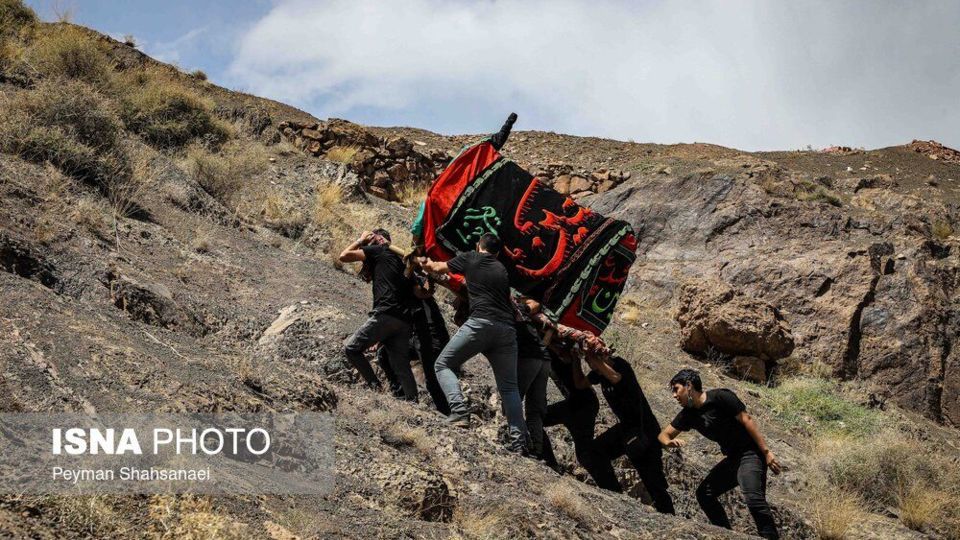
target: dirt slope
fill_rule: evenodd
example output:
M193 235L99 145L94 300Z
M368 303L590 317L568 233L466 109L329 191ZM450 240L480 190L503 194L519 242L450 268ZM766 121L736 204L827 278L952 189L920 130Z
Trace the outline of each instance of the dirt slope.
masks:
M2 153L0 162L0 411L131 411L318 410L336 414L337 487L328 497L0 497L0 532L11 537L152 537L547 538L732 538L755 530L735 495L726 498L737 532L723 532L706 525L691 493L719 454L697 437L683 452L668 454L667 465L679 517L656 515L627 467L618 466L629 495L608 494L584 483L562 430L552 430L567 476L500 450L492 377L479 360L467 366L471 399L485 412L474 430L447 429L428 401L412 406L360 388L341 356L342 341L363 319L370 301L369 287L330 260L357 227L376 222L401 231L413 216L414 205L385 202L359 192L357 177L341 164L305 156L284 146L275 128L282 121L315 122L306 112L188 79L193 88L214 101L218 117L238 124L238 138L261 162L255 173L242 177L240 202L231 206L212 196L189 171L183 151L143 150L150 156L151 188L138 201L150 214L115 221L98 191L66 178L54 168ZM682 282L713 277L782 311L797 344L792 356L770 367L777 378L821 364L851 398L885 411L885 421L920 434L926 447L957 462L960 376L957 353L957 196L960 165L932 159L905 146L840 156L815 152L750 153L704 144L660 146L519 130L503 152L534 171L562 163L576 174L617 168L632 174L615 188L585 198L593 208L631 222L642 240L627 292L608 338L633 364L659 418L666 422L677 412L664 384L681 365L703 369L707 385L733 387L756 413L788 472L770 481L770 498L786 538L815 538L815 517L810 510L811 436L783 424L761 388L730 376L727 354L692 356L679 349L680 332L672 316ZM898 514L885 508L860 517L849 538L922 537L897 521ZM410 128L369 128L379 138L405 137L426 150L454 151L477 136L446 137ZM126 46L102 37L126 68L154 62ZM344 186L331 201L322 202L330 185ZM4 83L4 96L31 90ZM283 311L283 331L266 332Z

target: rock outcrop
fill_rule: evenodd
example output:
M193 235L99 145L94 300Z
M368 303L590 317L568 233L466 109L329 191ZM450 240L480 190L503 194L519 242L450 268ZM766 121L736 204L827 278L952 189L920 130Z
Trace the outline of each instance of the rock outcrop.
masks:
M765 361L772 361L789 356L794 350L794 341L788 325L777 308L763 301L751 298L716 280L698 282L687 282L681 286L678 296L675 318L680 327L680 345L685 351L706 356L712 349L729 356L753 356Z
M341 162L358 175L364 190L378 197L388 200L398 200L404 191L413 187L428 185L449 161L451 157L444 151L435 151L427 155L416 150L413 142L402 136L388 137L378 137L361 126L344 120L330 119L329 121L310 123L288 121L280 123L277 128L282 135L295 146L308 154Z

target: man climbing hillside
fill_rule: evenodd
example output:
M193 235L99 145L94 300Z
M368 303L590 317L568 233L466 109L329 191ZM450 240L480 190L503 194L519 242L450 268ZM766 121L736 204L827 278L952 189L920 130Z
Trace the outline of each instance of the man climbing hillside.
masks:
M386 347L389 363L401 386L404 399L417 402L418 388L410 366L409 345L411 326L409 322L412 284L404 275L404 264L400 256L389 248L390 234L381 228L373 231L366 231L340 254L339 259L342 263L362 262L361 277L372 283L373 295L373 309L368 320L356 331L346 344L345 355L371 388L378 388L382 386L364 353L370 346L380 342Z
M619 422L597 437L593 442L592 450L596 459L592 466L592 472L599 487L618 492L622 490L613 468L611 461L625 454L637 471L658 512L675 514L673 503L667 489L667 482L663 468L661 447L657 440L660 430L660 426L647 401L633 370L627 361L618 356L604 356L587 354L587 361L592 370L587 376L583 374L579 361L574 361L572 367L573 380L576 387L585 388L598 383L609 405Z
M421 263L426 271L440 274L455 273L465 277L470 307L469 316L440 354L435 365L438 380L447 398L451 412L447 419L452 425L469 426L469 410L461 389L456 373L465 362L478 354L483 354L491 365L509 427L509 450L525 453L528 438L517 379L517 340L507 269L496 259L503 245L496 235L486 233L481 236L474 251L461 253L445 263L422 258Z
M779 475L781 467L743 403L734 392L724 388L703 391L699 373L691 369L683 369L670 380L673 396L683 408L669 425L662 430L657 438L664 447L683 447L684 441L676 438L681 432L695 429L705 437L719 444L724 457L707 475L696 491L697 500L712 524L730 529L731 525L719 498L724 493L739 485L746 504L756 524L759 536L769 539L780 538L770 508L765 496L767 468Z

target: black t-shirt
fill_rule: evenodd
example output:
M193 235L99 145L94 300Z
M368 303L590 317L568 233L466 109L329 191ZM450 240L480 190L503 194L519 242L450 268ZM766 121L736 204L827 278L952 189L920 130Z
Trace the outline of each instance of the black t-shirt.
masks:
M455 273L464 275L468 292L470 307L470 317L484 319L494 322L501 322L512 324L514 320L512 304L511 303L507 270L494 256L489 254L474 251L461 253L447 263L448 268Z
M545 360L545 352L542 346L538 332L528 323L524 322L516 322L515 327L517 336L518 354L518 359L532 359Z
M616 356L611 358L613 368L621 377L619 382L614 384L595 370L588 374L589 381L594 384L600 384L602 391L611 409L615 413L621 424L648 444L653 444L660 431L660 425L649 404L637 380L633 370L627 361L620 357Z
M723 388L708 390L706 394L706 400L700 408L683 408L670 424L679 431L696 430L705 437L719 444L724 455L734 455L747 450L757 450L756 444L743 425L735 418L739 413L745 411L746 407L733 391Z
M402 259L385 245L363 246L362 248L365 258L372 270L373 308L374 313L384 313L403 318L408 317L412 296L412 282L403 275L405 267Z
M562 419L562 423L570 432L574 440L580 440L593 441L595 426L599 410L599 402L595 392L592 388L579 389L575 387L572 375L572 366L562 361L551 353L551 370L554 376L554 381L568 403L568 415Z

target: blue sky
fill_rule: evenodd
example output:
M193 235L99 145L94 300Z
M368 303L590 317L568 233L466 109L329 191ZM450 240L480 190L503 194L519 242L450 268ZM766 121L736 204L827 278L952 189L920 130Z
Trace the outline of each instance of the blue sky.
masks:
M649 1L557 0L389 0L236 0L182 1L26 0L46 20L67 9L74 21L117 37L132 33L147 54L189 70L202 69L217 84L287 102L323 118L334 116L374 125L408 125L445 133L476 133L495 130L510 110L521 115L517 127L649 142L707 142L750 150L842 145L873 148L930 138L960 148L960 2L839 1L769 2L762 0Z

